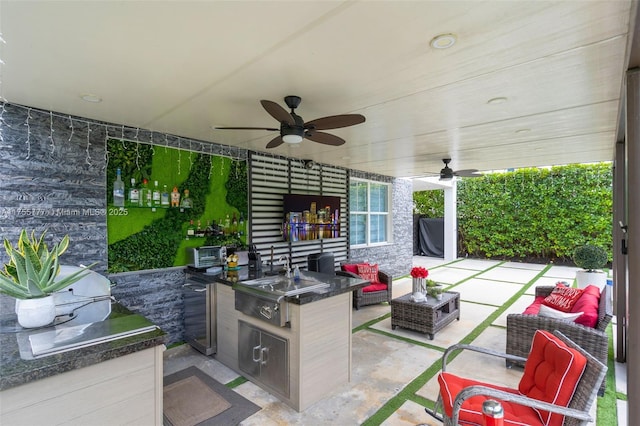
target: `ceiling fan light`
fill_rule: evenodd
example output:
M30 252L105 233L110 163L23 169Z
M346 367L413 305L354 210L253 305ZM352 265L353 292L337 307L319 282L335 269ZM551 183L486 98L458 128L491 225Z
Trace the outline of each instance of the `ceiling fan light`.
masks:
M299 135L295 134L289 134L282 136L282 140L286 143L291 144L298 144L302 142L303 137Z
M439 180L442 181L447 181L452 180L454 176L453 173L449 172L443 172L441 171Z

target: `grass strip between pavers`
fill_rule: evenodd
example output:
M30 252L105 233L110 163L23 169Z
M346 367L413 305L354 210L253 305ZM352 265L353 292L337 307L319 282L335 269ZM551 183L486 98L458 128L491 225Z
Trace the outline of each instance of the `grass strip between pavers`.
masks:
M411 382L397 394L393 397L374 414L361 425L368 426L380 425L391 416L407 401L412 401L420 405L432 408L435 402L416 394L425 384L440 372L442 362L440 358ZM523 285L521 289L504 304L491 314L471 332L458 343L462 344L470 344L474 340L484 331L519 298L540 278L550 269L551 265L548 265L527 283ZM499 266L502 262L492 267L482 271L451 286L451 288L456 286L482 273ZM447 361L449 363L459 355L462 351L458 351L451 354ZM393 335L386 333L392 337L399 338L398 336ZM366 324L379 322L375 320ZM425 418L429 417L425 412ZM385 318L391 315L386 314Z
M225 384L225 386L232 389L249 381L249 380L242 376L240 376L235 379Z

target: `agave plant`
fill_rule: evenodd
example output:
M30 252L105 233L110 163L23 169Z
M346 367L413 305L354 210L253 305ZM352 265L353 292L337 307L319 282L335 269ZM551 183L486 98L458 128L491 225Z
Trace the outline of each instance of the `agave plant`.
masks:
M67 249L69 245L69 235L63 237L61 241L49 250L44 240L46 230L37 238L34 230L29 237L26 230L22 230L16 248L5 237L4 247L10 259L9 263L5 264L4 270L0 271L0 292L19 299L29 299L45 297L76 282L88 274L87 269L96 264L93 264L59 280L55 280L60 271L59 258Z

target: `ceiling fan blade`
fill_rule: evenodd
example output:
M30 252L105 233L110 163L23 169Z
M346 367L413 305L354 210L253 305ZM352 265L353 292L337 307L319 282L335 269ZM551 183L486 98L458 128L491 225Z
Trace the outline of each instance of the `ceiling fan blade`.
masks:
M291 115L283 107L276 103L268 100L261 100L260 102L265 110L274 118L279 122L285 122L290 125L294 125L295 121Z
M250 127L217 127L217 126L213 128L216 130L259 130L274 131L278 131L281 129L275 128L270 128Z
M479 173L477 169L461 169L463 170L459 170L455 171L455 175L459 176L460 177L480 177L483 175Z
M284 142L281 136L277 136L269 142L266 146L266 148L274 148L279 146L284 143Z
M318 130L323 130L339 128L351 126L365 122L365 117L359 114L344 114L342 115L337 115L324 117L313 120L309 122L305 123L305 128L314 128Z
M314 132L305 134L305 138L315 142L327 145L338 146L345 144L345 140L341 138L334 135L322 132Z

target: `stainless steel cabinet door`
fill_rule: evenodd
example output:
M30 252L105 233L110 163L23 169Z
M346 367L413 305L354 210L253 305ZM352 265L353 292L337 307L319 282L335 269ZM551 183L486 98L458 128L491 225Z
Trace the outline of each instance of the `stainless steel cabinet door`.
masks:
M240 370L266 387L284 396L289 398L289 373L288 340L265 331L243 321L239 321L238 359Z

